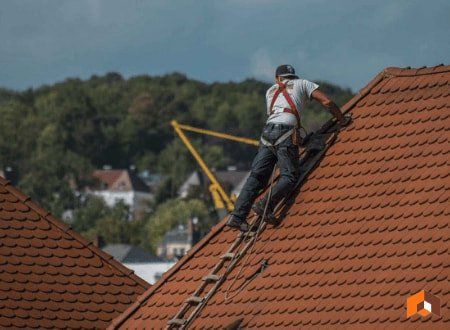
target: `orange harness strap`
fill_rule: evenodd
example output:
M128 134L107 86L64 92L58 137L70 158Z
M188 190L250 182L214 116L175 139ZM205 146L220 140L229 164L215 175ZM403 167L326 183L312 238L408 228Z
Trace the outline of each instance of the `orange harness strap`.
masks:
M295 104L289 94L287 93L286 88L286 84L282 83L283 82L278 82L278 88L275 93L272 99L270 107L270 116L273 112L273 107L280 93L284 96L290 107L291 108L284 108L283 111L295 115L299 129L301 127L300 116L297 109Z

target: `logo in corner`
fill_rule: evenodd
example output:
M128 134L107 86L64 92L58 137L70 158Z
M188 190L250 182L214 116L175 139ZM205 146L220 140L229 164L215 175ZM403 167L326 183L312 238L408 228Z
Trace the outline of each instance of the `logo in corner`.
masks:
M407 310L406 317L408 318L414 315L418 314L423 317L424 317L432 313L440 317L440 299L430 293L426 292L423 290L408 297L407 300Z

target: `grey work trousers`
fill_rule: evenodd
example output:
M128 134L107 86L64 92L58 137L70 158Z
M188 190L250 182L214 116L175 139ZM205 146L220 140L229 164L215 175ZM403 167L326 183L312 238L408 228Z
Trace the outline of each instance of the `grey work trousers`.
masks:
M289 137L275 147L268 147L260 143L257 155L253 161L250 175L242 189L235 204L235 209L230 213L244 221L245 220L256 198L264 187L266 187L275 164L279 166L280 176L272 190L269 204L269 208L273 209L283 198L290 194L296 183L298 177L299 161L299 157L298 146L294 145L291 137ZM281 124L274 124L268 123L264 128L262 135L269 142L274 143L278 138L289 130L294 127Z

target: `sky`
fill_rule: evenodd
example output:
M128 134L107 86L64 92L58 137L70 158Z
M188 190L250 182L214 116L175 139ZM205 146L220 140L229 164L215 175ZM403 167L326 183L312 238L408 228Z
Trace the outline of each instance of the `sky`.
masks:
M69 77L87 78L113 71L128 77L141 74L160 75L176 71L184 73L190 78L206 81L240 81L247 78L254 78L271 81L277 64L291 63L301 77L311 80L326 80L356 91L363 87L382 69L389 66L414 67L450 64L450 0L328 0L160 0L0 0L0 86L17 90L53 83Z

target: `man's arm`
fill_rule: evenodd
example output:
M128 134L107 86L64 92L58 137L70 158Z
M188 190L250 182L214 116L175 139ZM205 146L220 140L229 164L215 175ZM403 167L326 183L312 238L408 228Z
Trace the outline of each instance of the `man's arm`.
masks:
M320 103L329 110L332 114L339 122L340 126L345 126L349 124L350 120L344 116L339 108L328 96L317 89L312 92L311 97Z

